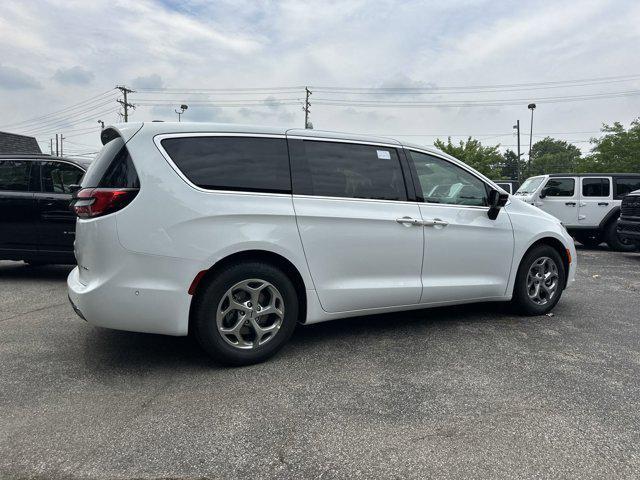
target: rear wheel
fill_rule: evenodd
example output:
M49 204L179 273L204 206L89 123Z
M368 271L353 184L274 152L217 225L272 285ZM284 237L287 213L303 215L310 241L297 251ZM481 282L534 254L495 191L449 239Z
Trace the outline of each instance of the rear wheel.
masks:
M525 255L519 267L514 288L514 295L513 302L519 312L525 315L540 315L545 314L552 310L560 299L565 283L566 274L562 260L557 250L548 245L541 245L534 248Z
M613 221L608 224L605 230L606 243L611 249L615 251L628 252L632 252L636 250L637 246L635 243L627 239L621 239L617 234L617 221Z
M296 326L298 314L298 300L295 288L287 275L272 265L259 262L250 262L229 267L212 279L198 295L194 310L194 332L198 341L211 357L221 363L235 366L246 365L261 362L275 354L289 339Z

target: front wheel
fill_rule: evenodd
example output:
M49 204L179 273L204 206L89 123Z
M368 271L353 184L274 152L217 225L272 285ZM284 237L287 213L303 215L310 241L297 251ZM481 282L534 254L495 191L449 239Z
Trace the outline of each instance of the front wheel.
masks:
M557 250L548 245L541 245L534 248L525 255L519 267L514 288L513 302L519 312L525 315L544 315L553 309L560 299L565 283L566 273L562 259Z
M229 267L218 274L199 292L194 305L193 330L196 338L205 351L219 363L235 366L246 365L261 362L272 356L283 346L293 333L297 322L299 304L295 288L287 275L272 265L259 262L248 262Z
M617 234L617 221L612 221L606 228L606 233L605 233L607 245L614 251L627 252L631 252L635 251L637 247L635 243L627 239L621 239Z

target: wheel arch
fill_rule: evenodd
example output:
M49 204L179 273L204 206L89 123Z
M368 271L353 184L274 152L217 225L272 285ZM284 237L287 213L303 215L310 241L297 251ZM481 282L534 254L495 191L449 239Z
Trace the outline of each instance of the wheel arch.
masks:
M545 236L532 243L523 254L518 265L518 270L523 260L530 251L535 248L542 245L547 245L555 249L562 259L565 275L563 289L566 288L568 277L569 276L570 260L566 246L557 238L549 236Z
M610 210L600 223L598 228L603 234L607 226L612 222L617 221L620 215L621 207L617 206Z
M297 267L289 260L280 254L266 250L253 249L235 252L224 257L219 260L208 269L200 272L196 277L190 289L192 297L189 315L189 334L192 330L192 325L194 306L196 302L204 290L204 286L222 270L230 265L254 261L267 263L280 269L289 277L293 284L299 300L299 322L306 323L307 305L306 289L305 283L301 274Z

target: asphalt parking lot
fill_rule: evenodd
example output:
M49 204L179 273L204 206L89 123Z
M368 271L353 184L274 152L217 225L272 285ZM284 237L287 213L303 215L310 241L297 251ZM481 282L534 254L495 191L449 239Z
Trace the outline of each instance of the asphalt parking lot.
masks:
M474 305L347 320L299 328L285 351L267 363L235 370L214 366L189 339L103 330L89 326L75 315L66 300L66 267L29 267L17 262L0 262L0 478L352 478L503 477L638 478L640 471L640 254L615 253L603 250L580 250L577 285L566 292L552 317L523 318L512 315L504 305Z

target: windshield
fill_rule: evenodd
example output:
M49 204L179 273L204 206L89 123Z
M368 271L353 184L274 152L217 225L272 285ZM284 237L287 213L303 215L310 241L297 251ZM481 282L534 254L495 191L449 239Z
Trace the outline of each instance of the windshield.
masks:
M516 192L516 195L523 195L530 194L536 191L536 190L544 180L544 177L532 177L525 180L525 181Z

